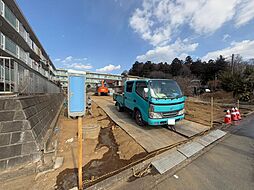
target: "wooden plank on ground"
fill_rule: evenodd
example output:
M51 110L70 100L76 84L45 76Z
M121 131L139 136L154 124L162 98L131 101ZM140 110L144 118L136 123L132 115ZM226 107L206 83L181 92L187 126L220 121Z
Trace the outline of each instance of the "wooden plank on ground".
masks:
M125 112L118 112L115 107L113 101L110 101L109 97L92 97L92 100L105 111L110 118L118 125L124 130L139 144L148 152L152 152L154 151L180 142L186 140L186 138L174 132L162 127L158 126L141 127L137 125L129 113Z
M182 121L177 122L173 129L174 130L180 134L181 134L187 137L191 137L198 134L203 132L209 130L209 126L207 126L190 121L186 120L182 120Z
M175 129L178 133L178 134L174 132L160 126L153 126L141 127L136 124L134 120L129 113L125 112L118 112L111 97L103 97L99 96L97 97L95 96L91 98L97 105L101 107L112 120L124 130L139 144L148 152L150 152L172 145L178 143L187 139L180 134L182 134L187 137L190 137L206 130L210 128L190 121L184 120L176 124Z

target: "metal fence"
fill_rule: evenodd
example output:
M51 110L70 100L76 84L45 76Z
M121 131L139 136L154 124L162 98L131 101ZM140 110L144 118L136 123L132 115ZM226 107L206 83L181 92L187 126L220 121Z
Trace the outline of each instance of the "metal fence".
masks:
M24 94L48 93L59 93L60 91L60 87L39 73L35 71L30 68L27 68L21 64L17 62L12 58L6 57L1 57L0 55L0 93L13 92L13 93Z

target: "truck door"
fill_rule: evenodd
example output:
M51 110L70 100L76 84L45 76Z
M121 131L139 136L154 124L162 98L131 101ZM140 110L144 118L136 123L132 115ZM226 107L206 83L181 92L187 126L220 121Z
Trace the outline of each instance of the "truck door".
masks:
M133 110L134 108L134 102L135 104L133 97L133 89L134 81L127 81L125 87L125 91L124 96L125 100L124 100L125 102L125 106L130 109Z
M135 100L137 104L136 105L139 109L142 115L143 120L147 121L148 117L148 111L149 107L148 100L148 96L146 92L145 94L144 88L147 88L147 82L145 81L137 81L135 85L135 95L134 102Z

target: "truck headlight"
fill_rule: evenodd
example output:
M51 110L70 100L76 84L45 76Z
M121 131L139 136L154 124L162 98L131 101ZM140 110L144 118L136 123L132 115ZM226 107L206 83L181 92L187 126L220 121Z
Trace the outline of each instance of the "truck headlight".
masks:
M179 111L177 115L183 115L185 113L185 109L183 109Z
M159 119L163 118L162 113L150 112L149 113L149 117L153 119Z

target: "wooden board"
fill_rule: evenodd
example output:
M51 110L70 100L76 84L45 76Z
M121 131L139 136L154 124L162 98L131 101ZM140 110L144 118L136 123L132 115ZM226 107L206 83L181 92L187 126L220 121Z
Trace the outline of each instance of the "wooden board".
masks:
M201 124L186 120L182 120L182 121L177 122L173 129L171 130L175 130L178 133L183 135L187 137L191 137L198 134L208 130L211 128L208 126L206 126Z
M111 119L125 131L139 144L148 152L152 152L165 147L178 143L187 139L187 138L168 129L161 126L151 126L141 127L136 124L134 120L129 113L125 112L118 112L114 104L112 97L93 96L92 99L96 104L102 108ZM185 134L197 134L201 126L199 123L197 128L195 125L197 125L187 121L188 122L182 122L177 132L179 133L183 133L187 136L189 136ZM196 130L193 131L188 128L192 127ZM175 128L179 127L177 125Z

